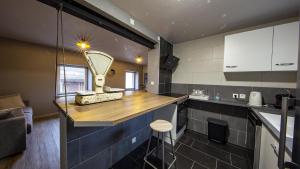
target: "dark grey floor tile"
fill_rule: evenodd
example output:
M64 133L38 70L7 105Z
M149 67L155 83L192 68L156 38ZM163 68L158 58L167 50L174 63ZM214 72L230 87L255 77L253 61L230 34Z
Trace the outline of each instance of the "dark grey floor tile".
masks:
M201 134L191 130L186 130L186 134L185 132L184 136L192 137L195 141L196 140L206 144L209 142L207 136L203 134Z
M132 159L127 156L121 160L110 168L111 169L140 169L140 166L136 164L136 162Z
M221 149L228 152L235 154L244 158L248 158L249 151L243 148L229 143L225 144L221 144L210 141L208 144L210 146L217 147L215 148Z
M177 153L176 154L176 159L177 159L176 161L177 169L190 169L192 167L193 161L185 157L184 156ZM172 169L173 169L175 168L173 164Z
M192 169L207 169L207 168L196 163L195 162Z
M195 140L191 137L187 135L183 135L179 140L179 142L180 142L187 145L191 146L194 141Z
M233 154L231 154L231 157L232 165L241 169L249 169L252 167L248 164L250 164L248 160Z
M217 163L217 168L215 169L239 169L235 167L230 165L231 164L228 164L218 160Z
M199 163L200 164L209 168L215 169L216 165L216 159L209 156L201 152L184 145L181 145L177 151L177 152L186 157Z
M149 162L157 168L160 169L162 168L162 161L161 159L154 156L149 156L148 159ZM146 165L145 169L153 169L150 165L146 163L145 167ZM168 167L168 164L165 160L164 166L165 164L165 169L169 168Z
M209 146L200 142L196 141L195 141L192 147L200 151L210 155L216 158L224 161L230 163L230 153L217 148L212 146Z
M179 141L178 143L176 143L174 147L174 151L176 151L181 144Z
M132 151L129 155L131 158L136 160L137 162L142 161L143 161L143 159L146 153L146 149L140 146L141 147L139 147Z

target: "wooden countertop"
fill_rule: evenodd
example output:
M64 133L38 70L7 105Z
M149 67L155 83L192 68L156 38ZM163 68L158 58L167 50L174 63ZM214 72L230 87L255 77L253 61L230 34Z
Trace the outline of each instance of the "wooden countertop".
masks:
M67 105L68 107L68 115L74 122L75 127L103 126L113 126L120 123L131 119L144 114L148 112L152 111L173 103L183 98L176 98L158 95L145 92L133 92L130 94L126 93L124 97L120 100L111 101L81 106L74 104L74 98L70 97ZM64 99L60 98L55 101L55 103L62 112L66 113Z

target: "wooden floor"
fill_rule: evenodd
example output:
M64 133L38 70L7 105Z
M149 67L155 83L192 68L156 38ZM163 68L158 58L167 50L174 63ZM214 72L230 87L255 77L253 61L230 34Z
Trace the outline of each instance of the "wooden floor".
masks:
M27 149L22 153L0 160L0 169L59 169L59 145L60 147L59 140L59 118L49 118L47 119L39 120L34 122L33 130L31 134L27 135Z

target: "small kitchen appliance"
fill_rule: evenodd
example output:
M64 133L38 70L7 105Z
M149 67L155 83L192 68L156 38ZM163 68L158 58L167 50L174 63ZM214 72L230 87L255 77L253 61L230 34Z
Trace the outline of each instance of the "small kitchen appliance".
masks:
M280 109L281 109L282 105L282 98L285 97L291 98L295 98L295 97L289 94L276 94L275 97L275 103L274 107ZM295 105L295 99L291 99L288 103L288 109L293 109Z
M256 91L252 91L250 92L249 101L249 105L252 106L262 106L262 96L261 92Z

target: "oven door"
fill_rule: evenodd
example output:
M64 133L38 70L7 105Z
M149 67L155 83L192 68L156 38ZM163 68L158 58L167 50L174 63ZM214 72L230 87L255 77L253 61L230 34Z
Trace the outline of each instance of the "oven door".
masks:
M177 124L176 133L178 133L185 127L186 127L188 120L188 114L187 101L186 101L184 102L183 102L179 104L178 103L177 112Z
M258 169L259 167L260 150L261 138L261 128L262 124L259 118L250 110L248 114L247 129L247 137L246 142L247 148L251 150L250 158L253 166L253 169Z

